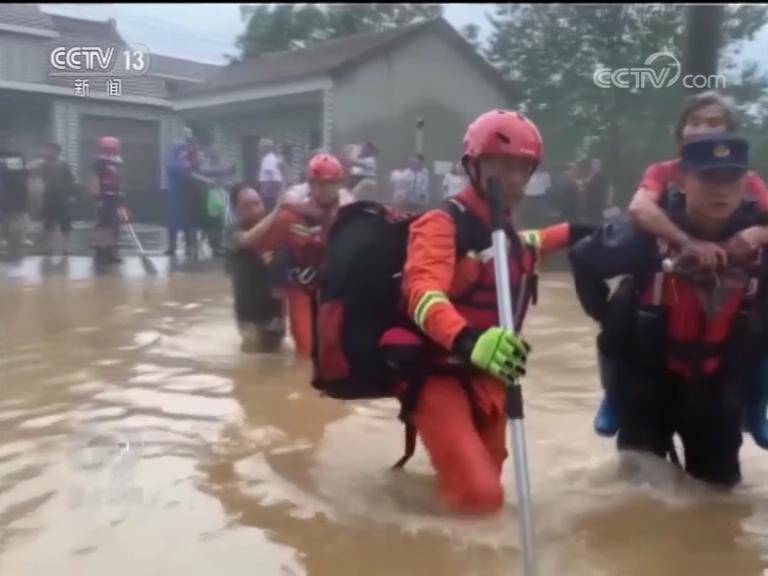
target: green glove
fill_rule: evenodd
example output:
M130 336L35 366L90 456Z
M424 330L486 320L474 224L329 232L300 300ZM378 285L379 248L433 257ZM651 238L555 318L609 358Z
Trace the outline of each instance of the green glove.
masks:
M499 327L493 327L481 333L474 331L468 330L461 334L457 346L458 351L474 365L509 384L513 384L518 377L525 375L527 356L530 351L530 346L523 340L511 332Z

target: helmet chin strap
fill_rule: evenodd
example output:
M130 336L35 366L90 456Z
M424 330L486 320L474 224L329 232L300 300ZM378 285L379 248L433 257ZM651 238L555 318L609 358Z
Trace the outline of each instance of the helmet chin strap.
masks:
M464 169L473 188L485 198L485 193L482 188L480 182L481 182L480 167L479 162L475 160L474 163L468 156L464 156L461 161Z

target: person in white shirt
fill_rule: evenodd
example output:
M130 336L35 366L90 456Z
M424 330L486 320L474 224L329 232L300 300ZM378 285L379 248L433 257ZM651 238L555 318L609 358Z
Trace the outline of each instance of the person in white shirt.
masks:
M408 160L403 158L399 167L392 171L390 175L390 181L392 188L392 198L394 204L401 205L405 202L409 192L411 184L412 174L409 170L408 165Z
M443 182L443 198L449 198L458 194L464 190L468 183L468 180L460 161L456 161L453 165L450 172L445 175Z
M407 195L408 203L417 209L426 207L429 203L429 172L425 164L424 156L420 154L414 154L411 158L409 170L409 190Z
M376 157L378 154L378 150L372 142L366 141L359 147L359 151L348 159L350 166L350 177L349 185L350 189L355 187L359 182L365 179L376 179L377 175L377 164Z
M275 144L270 140L264 139L259 142L259 151L261 158L258 177L259 187L259 192L267 209L270 210L274 207L280 194L282 194L284 181L280 160L275 151Z

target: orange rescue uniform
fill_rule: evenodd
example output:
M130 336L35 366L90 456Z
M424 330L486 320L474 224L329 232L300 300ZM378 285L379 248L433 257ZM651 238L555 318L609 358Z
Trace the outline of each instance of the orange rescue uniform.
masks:
M290 251L294 265L301 269L313 268L317 269L321 264L326 244L326 231L320 223L297 213L288 206L284 206L280 210L275 220L257 245L258 251L265 252L285 247ZM290 328L292 337L295 343L297 356L307 358L311 357L312 347L312 300L316 288L313 282L304 285L293 279L286 290Z
M504 493L501 483L502 464L507 455L506 440L505 388L503 383L485 372L473 371L470 376L476 404L474 410L458 377L443 374L430 376L423 387L412 421L437 471L441 498L452 510L481 513L498 510L503 505ZM443 348L448 356L459 333L468 326L482 330L499 324L496 310L486 310L483 315L486 319L474 322L457 309L458 302L478 279L479 255L466 254L456 261L456 227L453 218L443 210L432 210L411 225L403 284L409 314L428 337ZM520 234L523 243L536 249L541 257L567 247L570 237L570 224L561 224L539 231ZM488 227L490 237L490 211L488 205L470 186L455 198ZM518 269L511 277L513 292L520 281L520 273L529 274L535 271ZM515 261L510 259L510 268L515 268Z

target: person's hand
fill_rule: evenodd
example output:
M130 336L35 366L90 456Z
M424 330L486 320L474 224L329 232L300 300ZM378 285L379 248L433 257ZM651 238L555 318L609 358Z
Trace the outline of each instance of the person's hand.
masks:
M316 219L322 217L323 213L321 209L313 204L308 202L297 202L294 200L285 200L279 205L283 208L286 208L298 215Z
M713 271L725 268L728 263L728 255L727 251L716 243L693 239L689 239L682 247L681 259L688 260L695 260L699 266Z
M724 244L724 248L728 254L729 258L738 263L750 263L754 258L756 253L761 246L753 234L754 230L750 228L740 231L732 237Z
M233 237L235 246L240 247L245 246L246 236L246 232L241 230L234 232Z
M476 331L467 330L461 337L464 341L459 344L460 353L474 365L510 385L514 383L518 377L525 375L527 358L531 348L527 343L512 332L499 327L493 327L481 333Z

